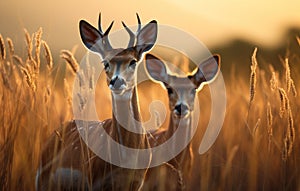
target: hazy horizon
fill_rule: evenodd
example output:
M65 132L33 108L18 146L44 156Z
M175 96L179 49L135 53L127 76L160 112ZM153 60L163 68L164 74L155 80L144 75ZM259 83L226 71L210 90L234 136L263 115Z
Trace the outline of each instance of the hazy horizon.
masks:
M81 45L78 29L78 24L79 20L84 19L94 25L97 25L98 13L102 12L103 27L106 28L112 20L116 20L112 31L116 31L122 28L121 21L125 21L129 25L136 25L136 20L135 13L138 12L144 25L152 19L158 20L159 24L168 25L179 28L193 35L210 47L215 46L234 39L244 39L262 45L271 47L279 43L286 30L290 27L300 27L300 14L296 7L300 7L300 1L293 0L285 1L271 1L269 0L261 2L256 0L242 2L235 0L230 0L225 2L188 0L184 2L177 0L156 0L144 2L136 0L131 0L131 4L123 1L99 1L93 0L86 2L74 2L69 0L63 1L46 1L30 0L24 1L12 0L0 2L0 33L5 37L10 37L17 43L24 43L23 27L32 33L42 26L44 32L43 36L53 49L69 49L76 45Z

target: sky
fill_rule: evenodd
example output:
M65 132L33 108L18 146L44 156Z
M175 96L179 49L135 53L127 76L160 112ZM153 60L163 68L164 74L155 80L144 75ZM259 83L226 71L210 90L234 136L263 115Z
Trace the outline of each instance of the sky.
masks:
M104 29L108 26L112 20L116 21L112 30L116 31L122 28L121 21L125 21L129 26L137 23L135 13L139 13L143 24L145 24L154 19L160 24L173 26L190 33L210 47L218 45L236 38L241 38L255 43L259 45L273 46L282 40L282 36L289 26L300 26L300 0L266 0L262 1L256 0L228 0L224 1L210 0L154 0L150 1L140 0L129 0L125 1L107 0L86 0L82 1L66 0L62 1L54 0L49 1L31 0L1 0L0 5L0 32L3 37L9 37L18 43L24 43L23 35L23 28L27 28L29 32L33 33L41 26L44 32L43 36L50 46L59 49L69 49L76 45L82 45L80 40L78 24L81 19L85 19L93 25L97 25L98 15L101 11Z

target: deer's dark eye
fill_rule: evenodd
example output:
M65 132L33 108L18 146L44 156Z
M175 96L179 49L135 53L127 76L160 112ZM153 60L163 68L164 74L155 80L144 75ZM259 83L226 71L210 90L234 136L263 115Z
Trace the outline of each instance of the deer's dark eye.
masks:
M173 92L172 88L169 88L168 86L167 90L169 95L172 94L173 94Z
M129 64L129 68L130 68L134 69L136 66L137 61L136 60L132 60Z
M191 92L192 95L195 95L196 93L196 89L192 89Z
M105 71L108 72L110 68L109 63L106 61L103 62Z

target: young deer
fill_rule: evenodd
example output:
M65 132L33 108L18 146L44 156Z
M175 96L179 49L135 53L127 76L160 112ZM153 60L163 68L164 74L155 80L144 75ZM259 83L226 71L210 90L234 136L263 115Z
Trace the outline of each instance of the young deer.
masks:
M111 91L113 115L111 119L106 120L101 123L102 127L99 127L100 122L88 122L88 128L94 129L103 127L108 134L117 142L127 147L138 149L150 148L146 134L140 134L135 132L142 132L143 128L140 124L135 122L140 120L140 115L137 98L136 83L136 67L141 62L144 53L148 51L154 46L157 36L157 23L155 19L142 28L137 14L138 28L135 35L122 21L123 25L130 36L128 47L113 49L109 41L108 36L113 24L113 21L104 33L101 28L101 19L99 14L99 25L97 29L85 21L81 20L79 24L81 38L85 46L90 50L98 54L102 59L107 79L107 83ZM139 190L143 185L144 178L147 171L146 169L138 170L134 170L117 167L106 162L98 157L85 145L78 132L75 121L72 121L52 135L42 154L40 167L37 174L36 181L37 190L96 190ZM124 127L124 124L130 124L130 131ZM117 118L121 116L123 120L121 124ZM104 143L107 140L100 140Z
M186 140L189 136L190 130L192 127L192 118L194 110L194 102L196 95L197 91L200 90L203 85L212 82L218 73L220 69L220 57L217 55L209 58L201 63L193 74L185 77L179 77L175 75L168 74L165 64L158 58L150 54L146 54L146 69L149 73L150 77L157 81L162 82L168 93L169 104L170 114L170 120L168 129L163 131L163 133L156 133L159 137L157 141L162 142L170 138L175 132L179 126L179 123L184 125L187 128L186 135L182 135L179 137ZM187 144L189 145L179 154L173 159L168 162L176 168L183 172L183 174L188 176L190 173L193 157L192 151L191 144ZM176 148L176 141L174 145Z

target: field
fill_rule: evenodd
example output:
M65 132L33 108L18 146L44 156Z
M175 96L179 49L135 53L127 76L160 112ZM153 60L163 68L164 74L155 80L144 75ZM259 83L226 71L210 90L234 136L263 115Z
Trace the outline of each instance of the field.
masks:
M276 68L275 64L265 62L259 57L259 47L249 54L249 62L243 65L251 68L250 73L240 72L234 66L230 71L226 71L229 77L225 78L227 97L227 105L225 121L221 132L212 148L206 154L198 155L197 151L210 116L210 107L211 101L208 87L204 87L198 94L201 107L201 115L198 130L192 141L195 158L192 169L192 175L188 181L187 188L191 190L300 190L300 148L299 129L300 119L298 115L300 111L299 87L300 73L297 69L300 62L300 55L290 55L278 60L281 64L281 68ZM42 29L31 35L25 30L26 49L24 54L15 52L15 47L22 45L14 45L12 39L0 36L0 113L0 190L34 190L34 180L41 150L47 139L55 130L66 122L72 119L72 87L76 71L78 66L75 49L70 51L62 50L60 55L52 55L50 47L42 39ZM110 98L108 89L103 76L97 82L97 100L105 100L100 103L96 101L97 106L105 109L98 111L100 119L110 118L111 114ZM149 117L147 103L156 96L155 92L160 86L152 84L151 93L146 96L145 90L148 85L142 84L138 89L140 97L142 115L145 120ZM166 101L166 96L161 99Z

